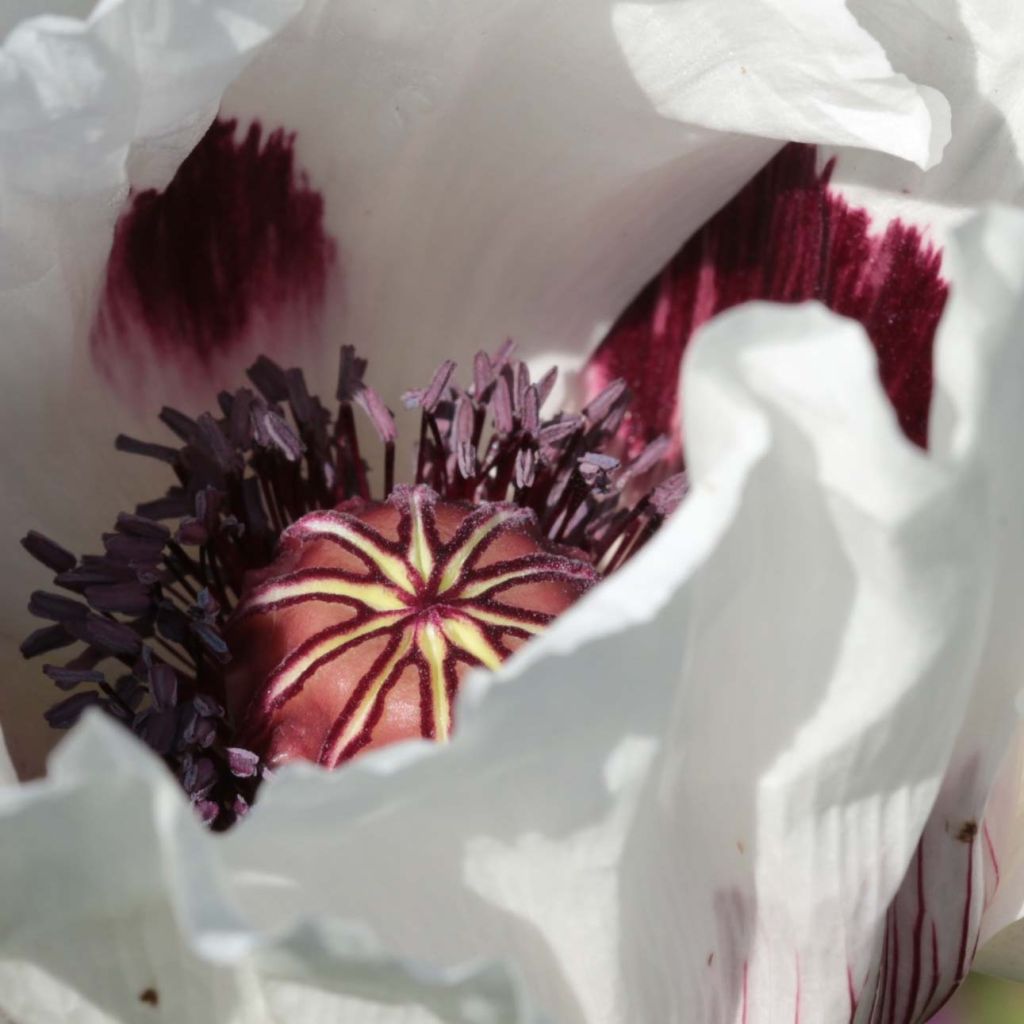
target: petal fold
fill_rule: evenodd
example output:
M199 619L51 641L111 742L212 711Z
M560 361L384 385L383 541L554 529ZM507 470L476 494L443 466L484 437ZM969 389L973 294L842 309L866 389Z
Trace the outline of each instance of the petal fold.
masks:
M476 1024L481 1021L533 1022L514 981L497 966L480 963L446 973L384 954L361 926L326 919L274 934L258 934L246 926L231 901L216 841L202 826L163 766L119 727L99 716L89 717L54 757L45 783L0 791L0 876L20 879L18 888L5 888L0 926L0 1007L29 1024L56 1019L72 1007L85 1020L149 1021L156 1006L167 1019L209 1024L270 1024L283 1011L294 1024L317 1024L328 1010L347 1021L410 1023L439 1019L454 1024Z
M723 5L712 0L678 0L668 3L620 2L613 15L616 31L638 79L661 112L680 121L699 123L722 131L752 132L782 141L827 142L889 153L927 169L937 164L950 137L948 103L938 90L917 84L893 69L880 44L860 25L844 2L812 0L767 0L745 5ZM726 55L711 47L694 47L693 38L713 39L728 46Z
M1019 58L1019 41L1024 33L1024 9L1009 0L850 0L850 12L881 43L894 68L918 82L941 91L951 106L951 139L938 166L925 171L881 154L851 149L826 154L839 156L834 180L853 203L868 208L881 223L897 218L927 230L932 240L940 244L979 207L996 202L1024 206L1024 128L1024 69Z
M133 144L162 145L164 167L171 170L185 153L211 119L225 87L259 48L301 8L301 0L220 0L214 3L170 3L166 0L102 0L85 19L46 15L22 21L9 32L0 53L0 163L10 184L33 193L82 195L124 181L124 162Z
M1024 311L1024 214L997 208L960 230L953 252L954 271L964 283L954 297L940 332L937 368L939 390L933 419L937 452L973 468L992 502L993 514L988 526L995 565L990 616L975 689L944 787L940 808L946 819L975 822L977 867L970 930L974 942L995 938L990 948L983 947L978 960L982 969L1024 978L1024 962L1015 953L1024 907L1024 819L1020 810L1024 786L1020 718L1024 652L1017 624L1024 613L1024 595L1020 583L1024 565L1024 470L1015 454L1024 404L1024 359L1019 342L1019 324Z

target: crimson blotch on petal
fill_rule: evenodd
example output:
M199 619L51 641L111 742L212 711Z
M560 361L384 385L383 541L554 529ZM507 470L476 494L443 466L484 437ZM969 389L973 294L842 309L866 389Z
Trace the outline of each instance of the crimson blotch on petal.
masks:
M680 458L681 421L677 405L679 372L685 350L697 328L725 309L756 299L790 303L814 299L838 313L860 321L877 350L881 380L908 438L924 447L932 388L932 351L936 331L949 291L941 272L941 255L914 227L895 221L875 234L867 211L851 207L830 185L833 163L818 171L815 147L790 143L690 240L624 311L587 365L586 382L590 393L600 392L613 380L623 379L636 395L621 431L628 450L635 453L657 435L672 437L675 457Z
M161 366L207 368L247 339L255 324L277 322L284 311L312 319L319 313L337 252L324 224L324 200L296 164L293 135L280 129L267 131L258 121L243 129L235 120L216 120L165 189L136 193L116 226L101 299L91 334L92 355L100 372L123 388L131 375L156 358Z

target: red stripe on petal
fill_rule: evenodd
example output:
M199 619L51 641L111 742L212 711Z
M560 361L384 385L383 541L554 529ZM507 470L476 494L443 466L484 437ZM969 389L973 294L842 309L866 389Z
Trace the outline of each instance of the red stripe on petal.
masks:
M125 364L139 371L156 360L161 367L196 368L205 375L218 361L250 339L254 329L280 320L282 315L315 315L323 305L328 275L335 261L336 247L324 228L324 200L295 164L294 135L278 130L266 134L257 121L243 133L236 132L236 122L216 120L164 191L149 190L135 195L117 223L103 291L90 338L94 361L107 378L122 384L132 381ZM294 340L294 332L269 332L282 347Z
M907 436L919 445L926 445L928 412L932 390L932 349L936 328L949 291L941 275L941 255L916 229L894 220L879 234L872 234L869 213L852 207L828 186L833 165L817 171L815 147L791 144L783 149L749 184L689 241L622 314L588 364L584 377L588 397L619 376L626 380L635 396L622 430L630 451L635 452L662 432L678 437L677 382L682 358L694 330L716 314L745 301L758 299L792 303L816 298L839 313L862 322L878 353L881 379Z
M969 971L976 949L981 922L985 880L981 863L983 834L974 818L960 819L953 808L979 802L972 793L973 775L968 771L963 786L968 795L935 806L902 883L886 913L885 930L874 973L877 980L869 1013L859 1015L852 1010L849 1022L860 1024L925 1024L947 1003Z

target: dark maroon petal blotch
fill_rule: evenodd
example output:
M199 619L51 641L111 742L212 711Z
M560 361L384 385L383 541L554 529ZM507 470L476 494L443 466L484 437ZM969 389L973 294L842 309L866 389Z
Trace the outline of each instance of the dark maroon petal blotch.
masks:
M234 120L216 120L164 190L143 191L133 196L118 222L91 339L94 360L106 376L124 380L124 363L206 369L245 341L255 323L277 323L282 313L316 314L322 306L337 249L324 226L324 200L297 165L294 152L295 136L279 129L267 133L258 121L242 131ZM286 334L278 339L281 348L296 340Z
M624 378L635 395L622 434L633 452L662 432L678 436L677 384L682 357L695 329L719 312L751 299L793 302L815 299L864 325L878 353L881 380L907 436L920 446L926 445L928 412L932 390L932 350L936 328L949 292L941 273L941 255L916 228L895 220L875 234L867 211L852 207L829 186L834 162L819 172L815 147L792 144L785 147L750 183L691 239L622 314L589 363L585 375L587 394L594 394L615 378Z

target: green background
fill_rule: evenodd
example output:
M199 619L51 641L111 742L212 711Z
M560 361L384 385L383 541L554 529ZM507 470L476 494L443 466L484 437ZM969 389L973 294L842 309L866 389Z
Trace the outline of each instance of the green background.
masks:
M1001 981L977 975L972 975L949 1005L934 1018L932 1024L1024 1024L1024 985Z

